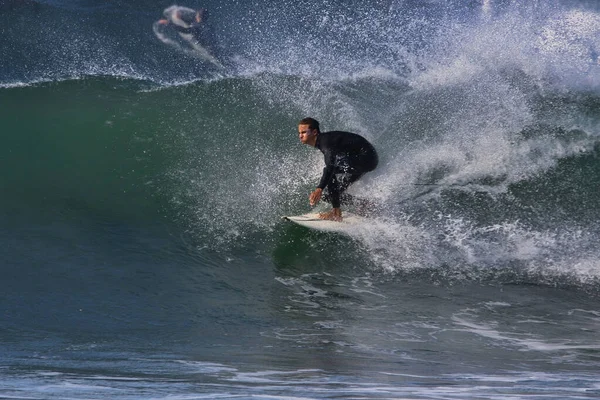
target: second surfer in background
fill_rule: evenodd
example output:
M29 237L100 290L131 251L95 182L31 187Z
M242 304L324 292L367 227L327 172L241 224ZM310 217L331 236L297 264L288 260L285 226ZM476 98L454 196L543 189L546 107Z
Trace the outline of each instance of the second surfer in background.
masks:
M223 68L219 55L213 30L208 22L208 10L203 8L196 10L185 7L173 5L167 8L163 11L165 18L158 20L154 25L154 31L157 37L165 43L173 46L191 55L196 56L217 66Z
M302 143L318 148L324 154L325 166L321 179L316 189L309 196L310 205L314 206L320 201L322 196L325 201L330 202L333 208L330 212L320 213L319 218L329 220L342 221L341 203L350 204L354 202L351 196L344 193L349 186L360 178L367 172L373 171L378 166L378 156L374 147L363 137L354 133L338 131L320 132L319 122L312 118L303 118L298 125L299 138ZM323 194L324 189L328 190Z

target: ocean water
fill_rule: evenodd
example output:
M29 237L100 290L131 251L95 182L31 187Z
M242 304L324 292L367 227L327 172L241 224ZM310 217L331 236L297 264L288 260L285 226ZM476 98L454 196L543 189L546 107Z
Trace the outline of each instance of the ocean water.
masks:
M208 8L224 69L157 39L151 27L171 2L72 0L22 1L0 1L0 283L0 398L5 399L366 399L600 399L600 8L596 1L342 1L188 2L182 6ZM318 181L323 165L321 153L298 142L296 123L306 115L319 119L325 130L348 130L364 134L380 152L380 167L351 188L353 194L374 199L381 207L369 225L359 227L349 236L313 232L282 221L280 216L309 212L308 195Z

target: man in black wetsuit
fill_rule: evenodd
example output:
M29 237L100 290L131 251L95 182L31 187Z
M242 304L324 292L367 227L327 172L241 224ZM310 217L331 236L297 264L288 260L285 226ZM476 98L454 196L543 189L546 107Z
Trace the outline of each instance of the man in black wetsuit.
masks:
M367 172L374 170L378 163L378 155L373 146L363 137L354 133L338 131L320 132L319 122L312 118L304 118L299 122L298 129L300 141L317 148L324 154L325 166L320 182L315 190L309 196L310 206L316 205L322 197L323 191L326 187L326 192L323 196L323 200L331 203L333 208L330 212L319 214L319 218L338 221L342 221L341 203L347 204L352 202L351 196L343 193L349 186Z

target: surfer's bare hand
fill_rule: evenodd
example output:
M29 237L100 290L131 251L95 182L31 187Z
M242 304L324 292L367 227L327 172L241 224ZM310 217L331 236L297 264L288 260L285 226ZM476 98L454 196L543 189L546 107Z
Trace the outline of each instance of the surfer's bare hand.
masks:
M168 24L168 20L166 19L161 19L157 21L159 22L157 23L164 25Z
M309 198L309 202L311 206L315 206L319 201L321 197L322 193L322 189L320 188L318 188L310 194Z

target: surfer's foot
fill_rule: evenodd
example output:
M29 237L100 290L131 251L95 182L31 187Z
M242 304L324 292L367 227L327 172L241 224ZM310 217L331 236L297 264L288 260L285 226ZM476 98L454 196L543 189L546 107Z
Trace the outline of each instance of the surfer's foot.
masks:
M341 210L339 208L328 211L330 212L319 213L319 217L320 219L329 220L340 222L342 221L342 217Z

